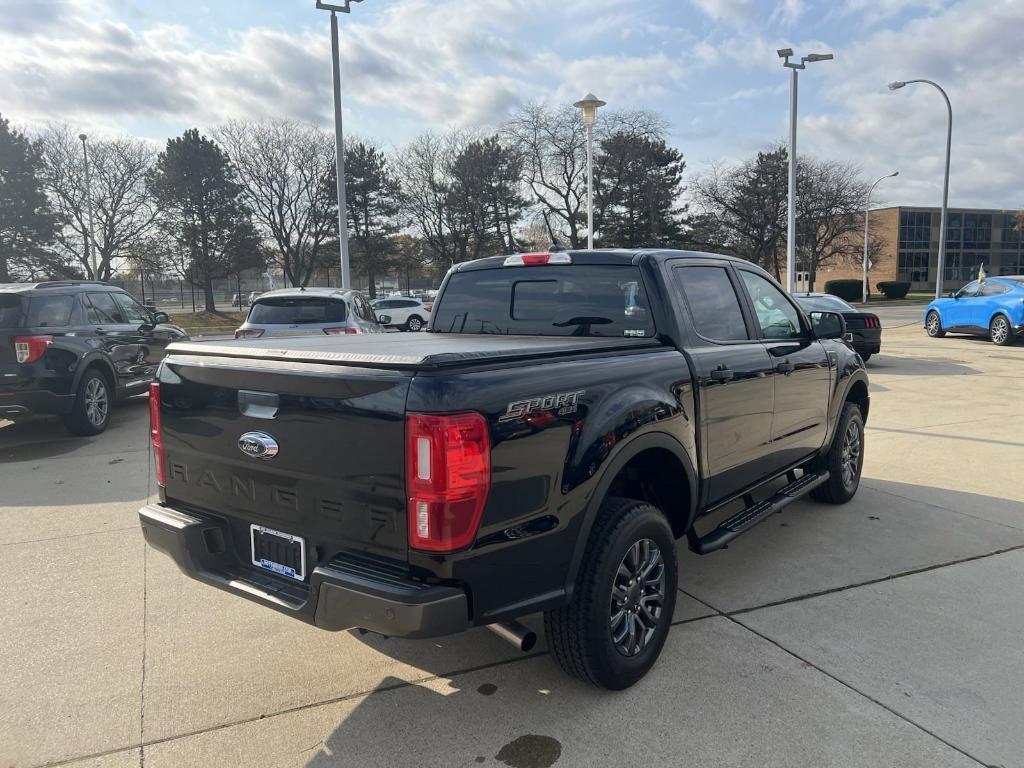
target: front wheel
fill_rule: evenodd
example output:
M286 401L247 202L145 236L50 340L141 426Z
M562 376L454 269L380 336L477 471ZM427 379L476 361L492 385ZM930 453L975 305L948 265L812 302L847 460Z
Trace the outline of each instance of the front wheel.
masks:
M1004 315L999 314L992 318L990 325L990 338L993 343L1000 346L1006 346L1013 342L1013 336L1009 321Z
M816 469L830 471L829 480L811 491L812 498L832 504L843 504L853 498L859 486L864 458L864 423L861 411L855 403L845 403L829 452L818 461Z
M659 509L645 502L620 498L608 498L602 505L587 545L573 597L568 605L545 613L545 632L552 654L563 671L598 686L613 690L625 689L638 681L653 667L665 643L674 611L677 592L678 570L674 537L668 521Z
M926 317L925 329L928 336L935 338L941 338L945 336L945 331L942 326L940 317L937 311L931 310Z

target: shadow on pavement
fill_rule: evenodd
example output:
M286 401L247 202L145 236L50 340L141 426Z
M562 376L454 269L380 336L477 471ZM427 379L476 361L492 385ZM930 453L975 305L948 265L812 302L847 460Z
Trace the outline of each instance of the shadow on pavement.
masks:
M979 371L968 366L940 358L921 358L899 357L879 354L872 356L869 366L872 373L900 375L923 376L964 375L978 375Z

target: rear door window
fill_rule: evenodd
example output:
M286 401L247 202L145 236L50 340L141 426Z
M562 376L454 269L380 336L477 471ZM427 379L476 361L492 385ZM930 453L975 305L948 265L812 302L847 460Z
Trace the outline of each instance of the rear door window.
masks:
M22 300L20 294L0 294L0 328L16 328L21 327L23 319Z
M734 341L747 340L749 336L738 296L726 269L718 266L692 266L674 269L674 274L681 284L697 333L703 338L714 341Z
M26 323L27 327L49 328L56 328L67 327L74 307L74 297L70 295L50 295L46 296L34 296L30 298L28 316Z
M637 266L581 265L564 266L516 267L458 272L450 276L440 302L433 307L432 326L433 332L450 333L517 334L551 336L650 337L656 333L646 292Z
M125 324L124 314L110 293L90 293L88 296L90 305L87 310L89 322L100 324Z
M1003 284L989 281L984 284L980 291L980 295L985 297L1002 295L1010 290L1009 287Z
M258 325L292 325L315 324L344 322L346 318L346 303L342 300L308 297L280 297L282 298L260 299L252 306L247 322Z

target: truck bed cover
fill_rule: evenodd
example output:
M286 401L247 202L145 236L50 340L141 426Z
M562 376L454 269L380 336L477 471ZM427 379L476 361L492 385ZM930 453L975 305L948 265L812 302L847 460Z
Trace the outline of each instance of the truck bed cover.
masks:
M622 338L537 336L477 335L436 333L396 334L353 336L323 336L289 337L285 345L281 339L261 339L194 341L172 344L168 353L233 358L404 369L422 369L441 368L476 362L507 361L622 351L661 347L663 342L655 338Z

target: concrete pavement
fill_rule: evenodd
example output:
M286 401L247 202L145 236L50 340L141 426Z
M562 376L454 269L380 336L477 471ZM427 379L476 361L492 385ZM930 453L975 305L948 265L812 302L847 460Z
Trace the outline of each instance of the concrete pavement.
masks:
M1024 378L1024 346L1001 348L970 339L928 340L907 310L882 308L884 352L869 363L873 389L863 486L853 503L837 508L800 501L720 553L701 558L681 551L681 602L664 655L652 675L626 693L599 692L562 676L542 649L524 658L484 630L424 643L324 633L186 579L161 554L145 550L134 513L151 489L144 400L117 409L111 431L95 439L66 438L56 423L0 426L0 547L7 577L0 584L0 766L388 766L510 765L515 766L721 765L726 766L1024 766L1020 713L1024 711L1024 589L1024 488L1014 472L1024 458L1024 442L1011 393Z

